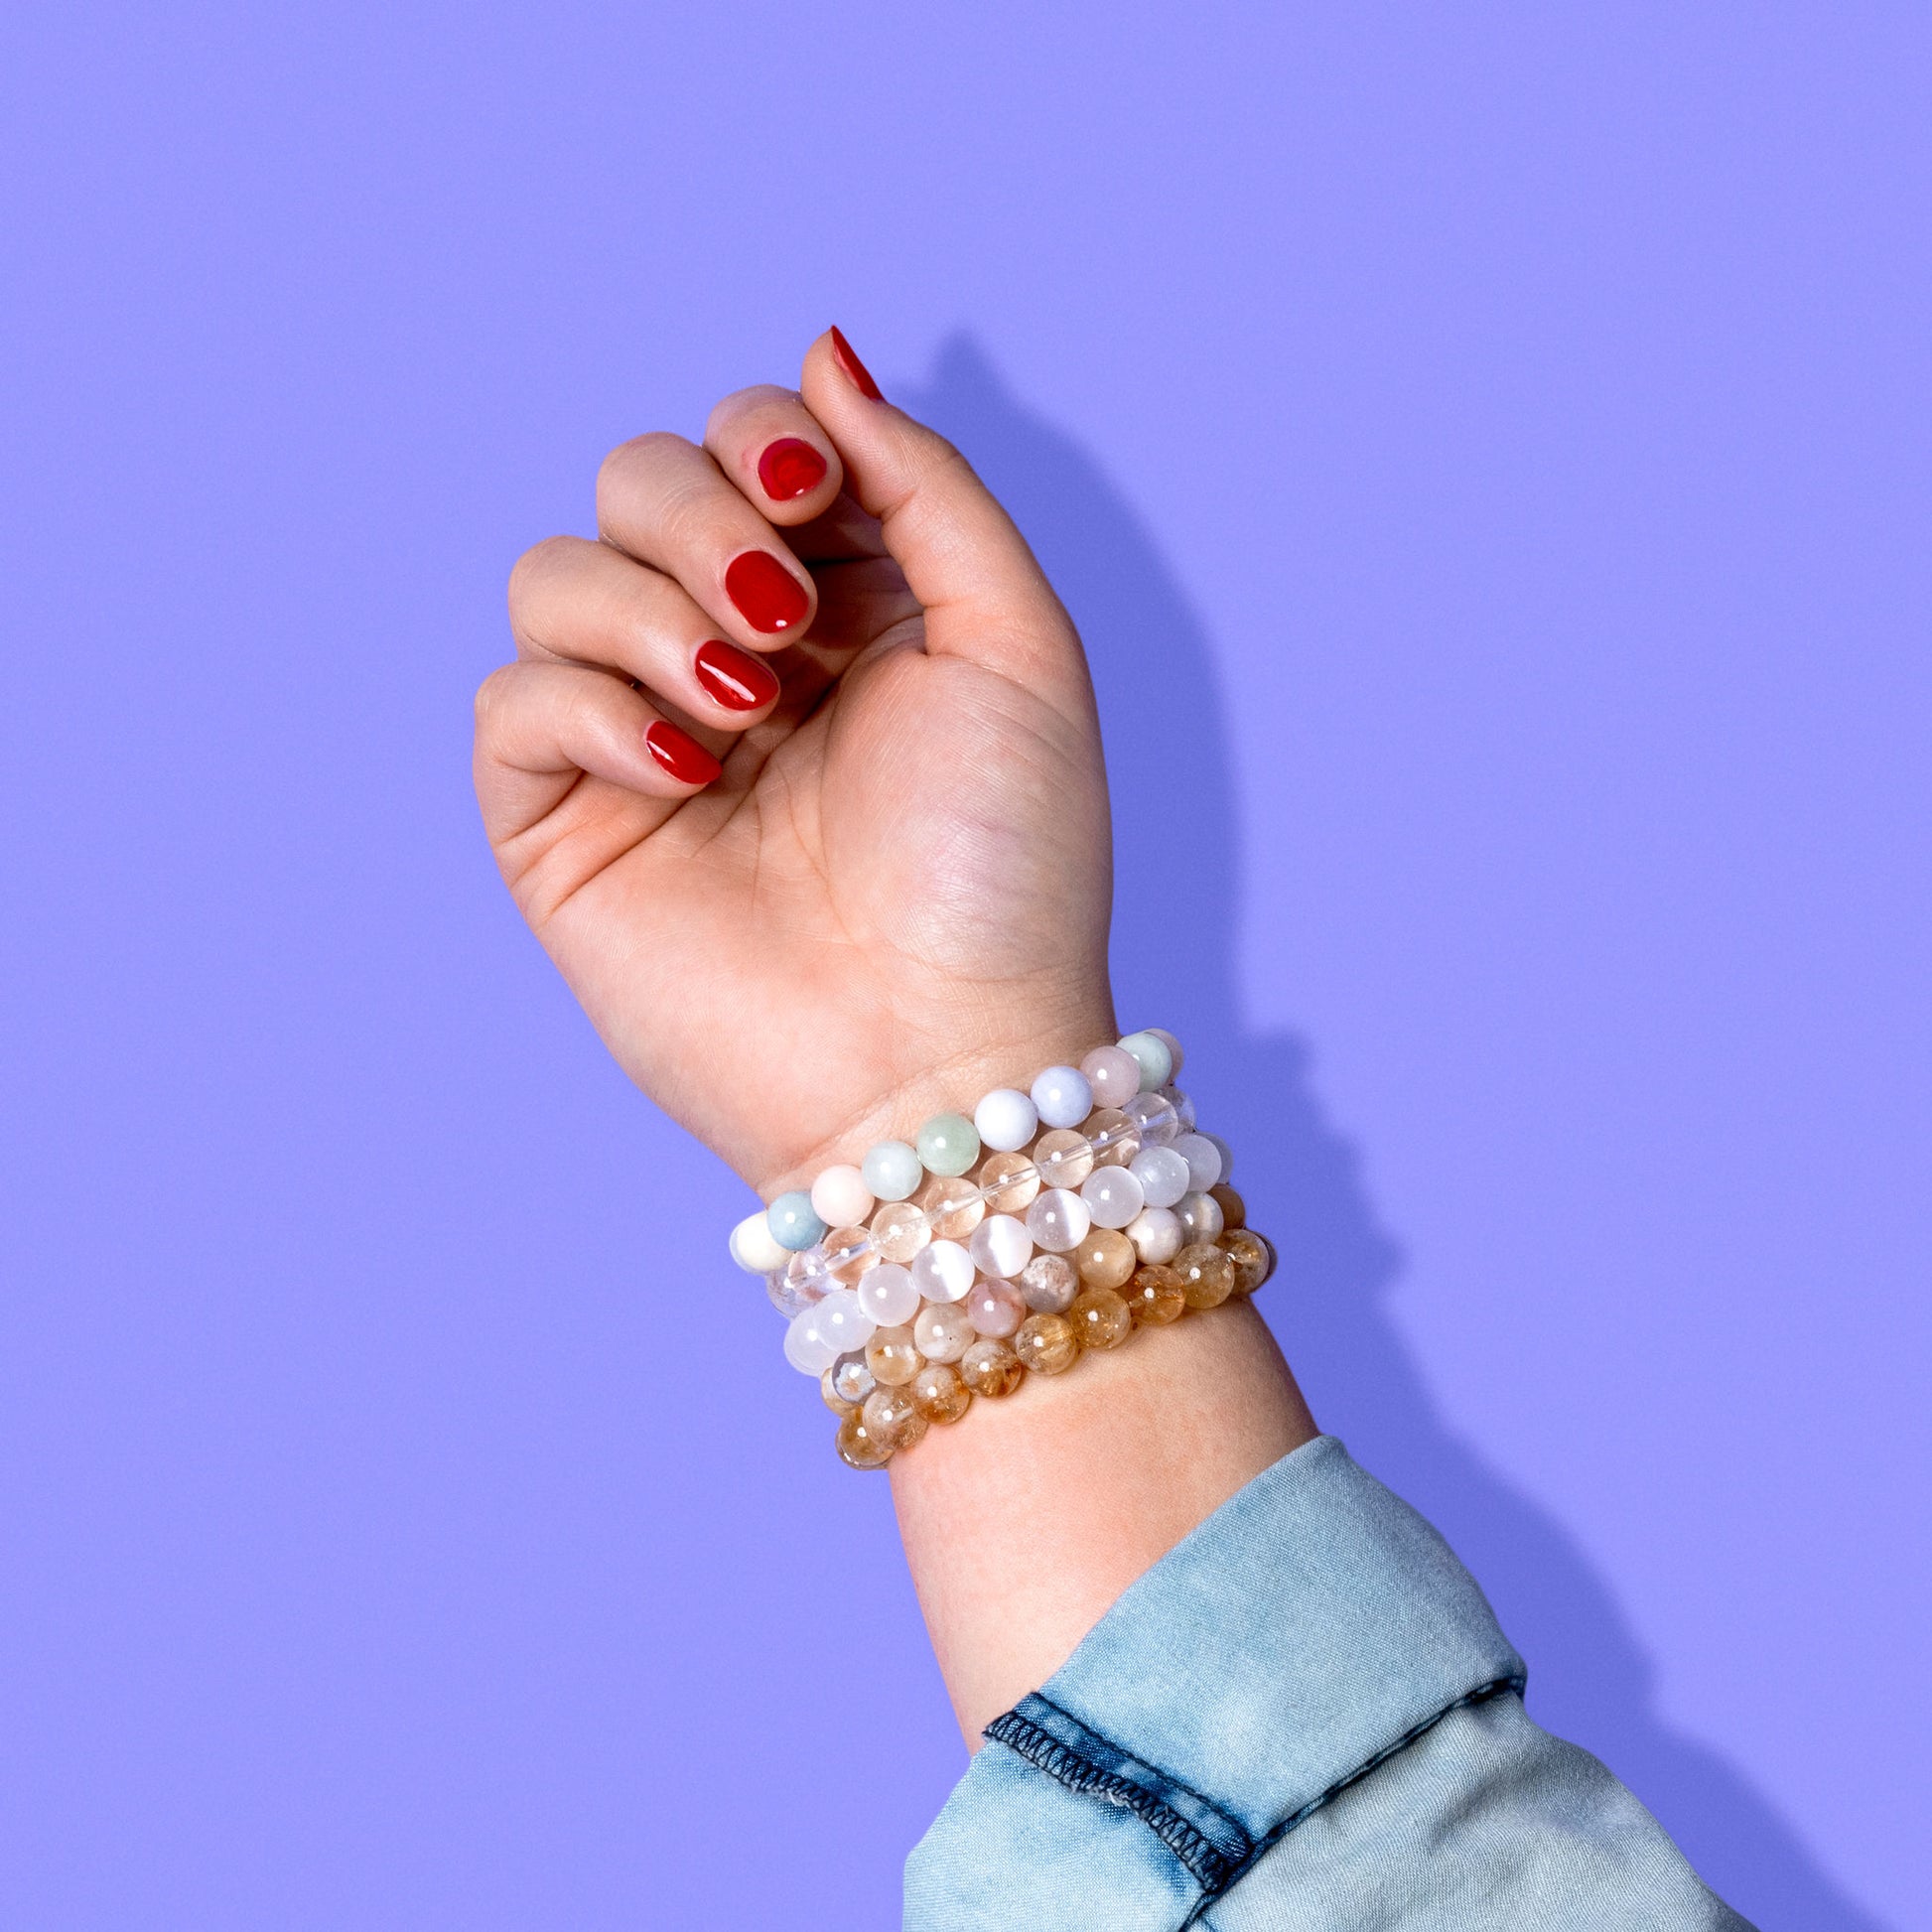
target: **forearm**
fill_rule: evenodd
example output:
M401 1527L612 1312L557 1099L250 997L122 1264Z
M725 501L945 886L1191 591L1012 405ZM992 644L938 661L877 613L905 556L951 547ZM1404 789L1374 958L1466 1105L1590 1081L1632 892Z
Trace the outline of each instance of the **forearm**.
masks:
M892 1465L894 1492L907 1559L941 1670L969 1747L976 1748L985 1725L1048 1679L1125 1588L1254 1477L1317 1433L1275 1340L1250 1304L1242 1298L1160 1330L1138 1332L1121 1349L1084 1359L1077 1374L1033 1378L1008 1401L978 1404L964 1427L934 1431Z

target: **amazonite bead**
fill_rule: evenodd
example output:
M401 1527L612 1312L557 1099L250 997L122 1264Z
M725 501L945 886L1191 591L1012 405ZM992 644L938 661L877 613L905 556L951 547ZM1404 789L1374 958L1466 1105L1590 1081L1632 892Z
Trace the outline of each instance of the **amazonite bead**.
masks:
M974 1116L974 1125L983 1146L997 1152L1015 1152L1028 1146L1037 1128L1037 1114L1031 1097L1017 1089L1003 1088L988 1093L980 1102Z
M894 1202L909 1199L923 1181L924 1171L916 1150L902 1141L892 1140L877 1144L865 1156L861 1171L863 1182L879 1201Z
M1173 1212L1169 1208L1149 1207L1125 1230L1144 1264L1155 1265L1169 1263L1182 1248L1184 1232Z
M827 1231L826 1224L813 1209L809 1195L802 1191L792 1191L777 1197L767 1210L767 1223L770 1233L781 1248L794 1253L809 1249L822 1241Z
M1170 1031L1159 1027L1143 1030L1168 1047L1171 1057L1171 1079L1178 1076L1183 1069L1184 1055L1180 1040Z
M980 1141L972 1122L957 1114L942 1114L927 1121L918 1131L916 1138L917 1155L923 1166L934 1174L949 1177L963 1175L980 1158Z
M1051 1188L1042 1192L1029 1209L1026 1218L1027 1229L1036 1246L1050 1253L1063 1254L1077 1246L1091 1227L1091 1213L1079 1195L1067 1189Z
M1187 1162L1171 1148L1146 1148L1135 1159L1128 1170L1142 1185L1147 1206L1170 1209L1189 1191L1190 1173Z
M1093 1106L1092 1090L1085 1076L1075 1066L1057 1065L1043 1070L1033 1083L1032 1099L1041 1124L1047 1128L1070 1129L1082 1125Z
M816 1379L822 1376L843 1351L815 1326L816 1307L798 1313L788 1324L783 1347L786 1359L795 1369Z
M1096 1170L1079 1190L1095 1224L1106 1229L1125 1229L1137 1218L1146 1204L1143 1186L1131 1170L1117 1167L1104 1167Z
M831 1228L841 1228L865 1222L875 1206L875 1196L865 1181L860 1169L847 1164L826 1169L814 1181L809 1197L813 1211Z
M1114 1109L1121 1107L1140 1090L1141 1067L1134 1057L1119 1046L1102 1046L1085 1055L1079 1069L1089 1083L1095 1107Z
M730 1239L730 1252L736 1265L750 1273L768 1275L782 1267L788 1251L780 1246L771 1232L766 1209L748 1216L733 1229Z
M937 1239L921 1250L911 1265L911 1279L928 1303L954 1304L964 1297L973 1284L975 1268L969 1251L958 1242Z
M1136 1033L1119 1039L1118 1046L1134 1058L1141 1070L1140 1091L1145 1092L1156 1090L1166 1085L1173 1076L1173 1055L1165 1040L1151 1030Z
M908 1269L897 1263L883 1263L863 1277L857 1291L861 1309L880 1328L909 1323L919 1308L920 1295Z
M1008 1279L1019 1275L1031 1259L1034 1251L1033 1239L1020 1219L1010 1215L993 1215L973 1232L969 1245L971 1258L982 1273L989 1277Z
M1213 1142L1199 1133L1185 1133L1178 1136L1173 1144L1173 1150L1184 1159L1189 1167L1191 1191L1205 1192L1216 1184L1222 1176L1220 1154Z

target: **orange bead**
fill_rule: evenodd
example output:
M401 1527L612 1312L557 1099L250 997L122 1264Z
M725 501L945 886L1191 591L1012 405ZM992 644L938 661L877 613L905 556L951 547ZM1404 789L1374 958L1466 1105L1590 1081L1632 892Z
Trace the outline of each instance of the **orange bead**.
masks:
M1173 1268L1158 1263L1140 1267L1122 1295L1136 1322L1147 1325L1168 1325L1185 1312L1187 1305L1181 1280Z
M1133 1276L1138 1260L1134 1245L1123 1232L1094 1226L1075 1249L1072 1258L1082 1282L1088 1285L1112 1290L1122 1288Z
M882 1205L874 1215L869 1229L877 1252L883 1260L903 1264L911 1262L933 1237L923 1211L911 1202L895 1202Z
M1266 1239L1252 1230L1243 1227L1225 1231L1218 1244L1230 1260L1235 1272L1234 1293L1251 1294L1268 1280L1275 1267L1274 1251Z
M962 1242L968 1238L984 1217L986 1210L976 1182L963 1176L936 1176L927 1181L916 1197L918 1206L926 1213L934 1238Z
M1211 1243L1199 1242L1181 1248L1172 1264L1174 1273L1179 1277L1188 1308L1196 1310L1211 1309L1226 1301L1233 1291L1235 1277L1233 1264L1225 1253Z
M973 1394L953 1367L941 1364L927 1364L910 1383L911 1400L919 1415L931 1423L950 1424L962 1417L971 1405Z
M1030 1156L1023 1152L993 1154L982 1164L977 1176L981 1186L989 1190L985 1199L986 1210L991 1213L1019 1215L1038 1196L1041 1183Z
M915 1446L926 1432L927 1419L918 1411L910 1394L904 1388L879 1387L867 1397L861 1412L864 1423L875 1438L896 1453Z
M995 1399L1008 1395L1018 1388L1026 1373L1023 1363L1006 1341L988 1338L969 1346L958 1365L958 1373L965 1386L975 1395Z
M1067 1311L1065 1318L1072 1323L1083 1348L1108 1351L1124 1342L1133 1329L1133 1318L1123 1298L1111 1288L1093 1287L1081 1294Z
M1080 1351L1078 1334L1065 1315L1042 1313L1030 1316L1013 1337L1014 1352L1028 1369L1043 1375L1058 1375L1073 1365Z
M866 1344L866 1361L876 1381L885 1387L900 1387L910 1383L923 1364L909 1324L876 1329Z
M836 1449L842 1460L855 1469L874 1469L884 1467L891 1458L892 1449L880 1441L866 1421L862 1412L856 1412L843 1420L837 1433Z
M1222 1209L1224 1231L1239 1229L1245 1226L1245 1204L1240 1193L1227 1183L1223 1182L1208 1189L1209 1194Z
M1032 1156L1045 1186L1077 1190L1093 1171L1094 1159L1090 1145L1083 1133L1068 1129L1057 1129L1041 1134L1034 1146Z

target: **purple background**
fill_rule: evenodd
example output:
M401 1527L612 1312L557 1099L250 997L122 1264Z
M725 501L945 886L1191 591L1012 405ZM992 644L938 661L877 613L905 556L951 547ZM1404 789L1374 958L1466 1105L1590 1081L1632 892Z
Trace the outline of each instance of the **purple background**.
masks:
M1121 838L1122 1016L1183 1034L1193 1089L1289 1265L1265 1301L1325 1424L1446 1528L1532 1662L1532 1709L1630 1779L1716 1884L1766 1926L1895 1932L1927 1918L1928 858L1928 55L1924 7L1580 6L377 7L12 8L0 26L7 875L0 1425L5 1513L0 1922L22 1928L888 1926L901 1860L964 1761L897 1554L885 1487L836 1468L816 1397L778 1358L778 1322L721 1250L746 1193L619 1076L497 887L467 785L470 691L505 648L502 578L527 542L586 522L604 449L652 425L695 431L723 389L792 375L809 337L838 319L895 397L933 416L1008 495L1084 623L1104 698Z

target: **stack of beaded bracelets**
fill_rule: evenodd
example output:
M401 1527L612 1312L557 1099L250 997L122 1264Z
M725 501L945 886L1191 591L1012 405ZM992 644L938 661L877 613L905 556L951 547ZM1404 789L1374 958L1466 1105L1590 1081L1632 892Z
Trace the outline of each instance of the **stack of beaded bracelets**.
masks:
M818 1378L825 1403L840 1419L836 1448L849 1466L878 1469L922 1438L929 1424L957 1422L975 1398L1008 1396L1032 1373L1058 1375L1089 1349L1114 1349L1139 1325L1162 1325L1262 1286L1276 1265L1272 1245L1245 1225L1244 1203L1227 1181L1232 1159L1224 1141L1196 1131L1193 1104L1171 1083L1183 1062L1178 1040L1157 1028L1040 1073L1029 1093L1003 1088L984 1096L971 1119L948 1113L924 1123L913 1145L892 1140L872 1148L861 1165L828 1168L809 1190L785 1194L733 1230L730 1252L740 1267L765 1277L770 1301L788 1319L784 1350L794 1368Z

